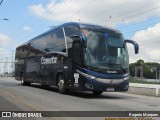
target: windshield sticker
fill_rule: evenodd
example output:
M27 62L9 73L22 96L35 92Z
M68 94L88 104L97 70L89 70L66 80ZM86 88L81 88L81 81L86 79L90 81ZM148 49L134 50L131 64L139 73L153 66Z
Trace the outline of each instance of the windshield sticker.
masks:
M79 75L79 73L74 73L75 83L78 83Z

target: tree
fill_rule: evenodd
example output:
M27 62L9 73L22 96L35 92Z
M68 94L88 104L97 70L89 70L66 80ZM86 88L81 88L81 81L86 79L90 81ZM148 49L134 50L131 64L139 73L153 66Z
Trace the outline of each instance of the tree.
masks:
M136 66L143 66L144 64L144 60L140 60L142 59L138 60L137 60L136 64L135 62Z
M159 71L160 71L160 64L159 63L151 62L146 62L145 64L144 60L140 59L141 60L137 60L137 62L133 63L132 62L129 66L130 72L130 74L133 78L135 75L135 67L138 66L143 66L143 74L144 78L151 79L155 79L156 77L156 71L152 69L155 67L156 67L156 70Z

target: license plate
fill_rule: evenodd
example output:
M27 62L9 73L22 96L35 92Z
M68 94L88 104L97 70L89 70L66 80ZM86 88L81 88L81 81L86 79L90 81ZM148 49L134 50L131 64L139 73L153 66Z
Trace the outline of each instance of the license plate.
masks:
M107 88L108 93L109 92L113 92L114 90L114 88Z

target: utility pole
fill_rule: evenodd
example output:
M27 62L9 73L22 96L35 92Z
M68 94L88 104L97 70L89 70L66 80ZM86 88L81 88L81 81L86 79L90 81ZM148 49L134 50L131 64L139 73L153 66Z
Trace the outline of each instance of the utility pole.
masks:
M8 63L8 57L6 57L6 62L4 64L4 75L5 77L5 73L8 72L8 67L7 69Z
M158 79L157 68L156 70L156 81Z
M1 63L0 65L0 76L1 74ZM1 57L0 59L0 64L1 62Z
M0 39L0 48L2 48L2 39Z
M155 76L157 80L158 78L158 74L157 67L155 66L152 67L153 72L156 72L156 76Z
M0 40L0 56L1 54L2 50L1 52L2 48L2 40ZM1 61L1 57L0 60L0 75L1 73L1 68L2 66Z
M158 81L158 70L156 66L156 78Z
M11 50L11 75L13 73L14 65L14 50Z
M160 80L160 70L159 72L159 82Z

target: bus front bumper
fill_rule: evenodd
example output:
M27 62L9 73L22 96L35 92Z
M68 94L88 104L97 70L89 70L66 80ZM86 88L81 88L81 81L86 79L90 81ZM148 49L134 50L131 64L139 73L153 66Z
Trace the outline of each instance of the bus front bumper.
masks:
M93 79L86 77L85 76L85 81L84 86L87 90L91 91L95 90L93 91L104 91L108 92L121 91L128 91L129 87L129 77L127 77L120 79L111 79L95 78L94 79L92 78Z
M98 78L88 74L84 73L80 71L76 71L79 73L83 76L84 79L83 88L84 89L88 91L106 91L110 92L119 91L127 91L129 88L129 80L130 76L126 76L122 78L118 79L112 79Z
M128 91L129 87L129 81L127 80L125 80L121 82L117 83L118 80L116 82L115 78L114 80L109 80L110 81L113 81L113 83L110 83L106 82L108 83L101 82L94 80L87 80L84 86L87 90L92 91L104 91L108 92L121 91ZM115 79L116 83L114 83L114 81ZM109 81L107 80L105 80L107 81Z

